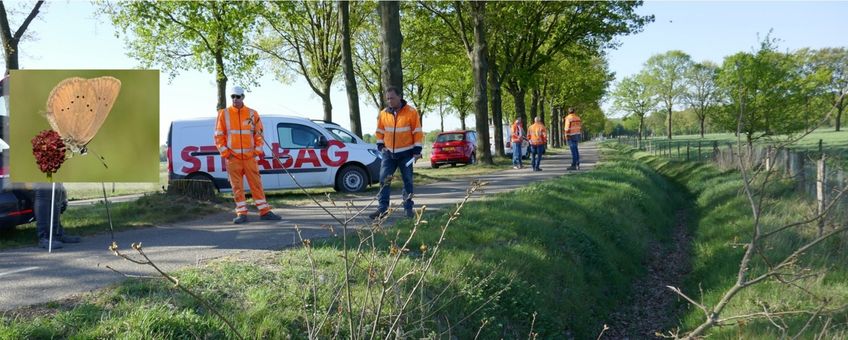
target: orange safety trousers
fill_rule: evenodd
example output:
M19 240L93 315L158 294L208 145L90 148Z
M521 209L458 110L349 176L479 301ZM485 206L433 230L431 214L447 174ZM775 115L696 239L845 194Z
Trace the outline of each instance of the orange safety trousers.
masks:
M248 211L243 182L243 178L246 177L255 205L259 211L260 215L264 215L271 211L270 205L266 202L257 163L254 158L243 160L236 157L232 157L227 160L227 171L229 176L229 180L233 191L233 195L236 206L235 211L237 215L247 215Z

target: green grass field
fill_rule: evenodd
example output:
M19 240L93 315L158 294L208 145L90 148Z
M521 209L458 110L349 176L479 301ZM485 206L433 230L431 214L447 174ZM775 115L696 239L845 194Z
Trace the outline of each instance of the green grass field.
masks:
M531 331L539 333L539 338L595 338L602 330L604 317L627 301L631 281L644 274L643 262L649 241L668 238L674 213L682 201L674 186L645 165L617 152L605 155L605 163L592 171L536 183L516 191L496 195L484 201L470 202L446 231L446 239L421 288L414 296L402 321L403 338L474 338L479 330L479 338L525 338ZM331 310L329 321L315 332L317 338L350 337L344 304L332 301L343 277L342 242L337 237L251 261L219 261L205 267L181 270L175 274L183 285L202 295L227 314L246 338L304 338L308 322L320 320L321 310ZM233 338L221 321L187 295L160 281L132 279L73 302L36 307L38 316L5 315L0 325L0 338ZM352 235L351 246L363 240L366 247L354 255L358 264L351 267L354 324L374 319L376 297L383 289L378 280L392 262L396 247L413 229L408 219L390 229L377 229L372 239L366 229ZM392 273L389 301L381 310L385 315L397 310L402 297L410 291L433 249L448 215L444 210L425 215L428 223L420 226L407 251L400 251L398 270ZM389 318L380 318L376 327L379 337L388 326ZM370 323L362 331L366 336L372 332ZM321 307L316 318L311 306Z
M791 150L799 152L818 153L819 141L822 141L823 151L844 168L848 168L848 130L837 132L831 128L815 130L789 147ZM713 143L718 142L719 147L725 147L729 144L735 144L738 138L732 133L722 133L718 134L706 134L703 139L698 135L675 135L671 141L664 137L659 136L646 138L660 148L665 149L671 147L673 156L676 156L677 148L681 148L682 155L685 155L686 145L690 146L691 157L696 158L698 145L701 145L704 157L711 152ZM759 139L756 145L766 145L785 140L788 136L782 135ZM745 142L744 135L741 141Z

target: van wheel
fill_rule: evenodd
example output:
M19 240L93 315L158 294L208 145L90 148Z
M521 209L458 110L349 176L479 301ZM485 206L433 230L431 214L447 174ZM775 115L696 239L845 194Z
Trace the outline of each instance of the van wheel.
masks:
M336 189L343 192L359 192L364 190L368 182L367 175L364 170L354 165L350 165L342 168L336 178Z

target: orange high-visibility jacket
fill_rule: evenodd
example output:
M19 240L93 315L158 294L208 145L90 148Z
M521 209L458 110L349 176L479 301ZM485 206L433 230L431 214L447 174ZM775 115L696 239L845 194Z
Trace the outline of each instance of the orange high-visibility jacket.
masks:
M547 133L545 125L540 122L532 124L528 129L528 136L530 140L530 145L543 145L547 143Z
M250 159L262 153L263 139L263 126L258 113L254 110L244 106L240 109L231 106L226 109L219 110L214 136L216 145L222 157L226 159L233 155L237 158L242 159Z
M522 126L518 122L514 122L511 127L511 141L514 143L519 143L521 142L523 137L524 137L524 132Z
M581 121L580 117L573 113L569 113L564 119L564 128L563 130L566 136L579 135L581 134Z
M395 115L385 109L380 112L378 116L376 134L377 144L382 143L390 152L395 153L411 150L415 147L422 147L423 140L424 136L421 125L420 116L416 109L409 105L404 104Z

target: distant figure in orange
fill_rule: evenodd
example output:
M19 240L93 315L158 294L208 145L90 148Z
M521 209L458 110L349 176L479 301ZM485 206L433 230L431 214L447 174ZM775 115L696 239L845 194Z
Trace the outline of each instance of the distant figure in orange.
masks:
M545 126L542 122L540 117L536 116L534 120L534 124L528 128L528 134L530 145L530 152L532 156L531 161L532 171L541 171L540 164L543 153L544 154L547 142L547 131Z
M571 150L572 160L571 166L566 170L579 170L580 165L580 161L578 147L578 143L580 140L582 135L581 128L581 119L575 112L574 108L568 108L568 114L564 119L564 133L566 136L567 142Z

